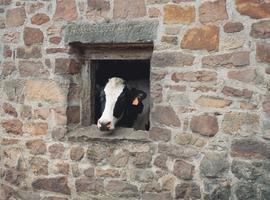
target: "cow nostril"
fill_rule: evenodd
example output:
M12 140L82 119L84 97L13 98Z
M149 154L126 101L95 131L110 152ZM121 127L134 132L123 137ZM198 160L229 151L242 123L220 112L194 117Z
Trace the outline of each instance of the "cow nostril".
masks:
M105 122L105 126L109 127L111 124L111 122L107 122L106 124Z

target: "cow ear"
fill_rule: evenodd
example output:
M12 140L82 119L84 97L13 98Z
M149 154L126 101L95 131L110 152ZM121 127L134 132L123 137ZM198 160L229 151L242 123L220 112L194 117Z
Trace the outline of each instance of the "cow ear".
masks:
M132 105L137 106L146 98L147 94L144 92L140 90L136 90L135 92L135 96L134 94L132 101Z

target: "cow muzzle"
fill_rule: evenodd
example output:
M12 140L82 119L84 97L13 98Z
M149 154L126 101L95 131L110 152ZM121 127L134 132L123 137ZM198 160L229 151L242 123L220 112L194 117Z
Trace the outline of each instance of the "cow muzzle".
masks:
M98 121L98 127L100 131L108 131L113 130L112 123L110 122L102 122Z

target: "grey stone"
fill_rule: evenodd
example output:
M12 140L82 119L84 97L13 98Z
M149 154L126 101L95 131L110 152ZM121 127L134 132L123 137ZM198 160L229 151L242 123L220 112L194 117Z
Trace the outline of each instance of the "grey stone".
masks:
M238 200L253 200L258 199L257 196L256 185L248 183L241 182L239 183L235 186L235 194Z
M221 186L216 187L213 192L209 195L209 200L229 200L231 195L231 188L228 184L227 186L223 186L219 185Z
M220 153L210 152L206 154L201 162L200 167L200 172L202 176L207 177L213 178L216 177L222 177L224 172L228 171L229 167L229 163L227 159L227 155L224 153Z
M88 178L79 178L81 179L77 179L75 183L76 191L79 193L84 192L92 194L97 194L104 193L104 189L103 182L100 180L92 180Z
M135 169L137 170L132 170L131 173L131 180L133 180L141 182L151 182L154 178L154 173L152 171L143 169Z
M184 159L189 159L198 155L198 153L199 153L197 149L189 147L185 147L181 146L168 144L162 143L161 142L158 146L158 152L166 155L170 157Z
M262 175L262 172L259 167L254 165L251 163L246 161L234 160L233 160L231 168L232 172L238 179L255 180L260 176Z
M136 186L124 181L114 180L110 180L112 181L109 181L105 188L107 192L112 194L116 196L125 197L131 197L138 196L138 190L137 186Z
M143 193L142 198L142 200L171 200L172 198L170 193Z
M200 187L195 183L191 182L192 183L186 183L178 184L175 189L175 199L201 199Z
M104 23L92 24L71 24L66 27L65 32L65 43L72 43L77 42L94 44L107 43L111 44L112 43L149 43L154 41L157 35L157 31L158 21L151 20L147 21L139 21L117 22Z

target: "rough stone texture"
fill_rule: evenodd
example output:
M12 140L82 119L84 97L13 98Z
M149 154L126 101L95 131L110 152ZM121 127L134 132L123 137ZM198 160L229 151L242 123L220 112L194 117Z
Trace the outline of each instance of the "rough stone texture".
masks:
M142 17L146 15L146 9L145 4L143 0L139 0L135 1L131 0L116 0L114 1L114 5L113 14L114 18L135 18Z
M217 76L216 78L217 73L216 72L208 71L197 71L195 72L176 73L173 73L172 78L173 81L177 83L180 81L193 82L209 82L217 80Z
M77 42L98 44L101 43L139 43L152 42L156 38L157 32L157 25L158 25L157 21L150 20L152 21L146 21L142 22L138 21L118 22L113 23L87 24L71 24L66 28L65 41L67 43Z
M16 110L12 105L8 103L4 103L2 107L5 113L6 113L14 117L17 117L18 115L17 111Z
M35 15L31 18L31 22L32 24L41 25L49 21L50 21L50 20L49 16L43 13L39 13Z
M6 26L9 27L15 27L23 25L25 21L26 17L26 15L24 7L18 7L16 8L7 10L6 15Z
M270 20L265 20L267 21L262 21L252 24L250 35L255 38L259 38L264 39L270 38Z
M157 123L160 123L165 125L170 126L180 127L181 125L180 121L173 109L170 107L164 107L158 106L158 108L157 106L153 112L152 116L153 120Z
M224 67L228 68L235 67L240 67L245 66L250 64L249 52L241 51L239 52L229 53L220 55L208 56L202 58L202 63L203 67L211 68L216 67Z
M215 22L218 21L228 19L228 15L226 9L226 0L218 0L213 2L209 1L203 2L199 8L199 18L201 23Z
M236 8L239 13L243 15L246 15L250 17L255 19L266 18L270 17L270 4L269 2L264 0L264 1L245 0L236 0Z
M81 147L73 147L72 149L71 147L70 153L70 157L73 161L74 160L78 161L82 159L84 155L84 149Z
M219 41L219 28L216 26L210 25L206 25L198 28L192 28L187 31L184 36L181 42L181 48L185 49L196 50L218 51Z
M41 140L30 140L32 141L28 141L26 144L26 147L29 149L31 154L37 155L41 154L45 154L47 150L45 142Z
M6 131L7 133L11 133L17 135L23 134L22 133L22 128L23 124L20 120L16 119L12 119L10 120L3 120L1 124L2 124L2 126Z
M17 55L16 53L17 58L27 59L34 58L41 58L42 56L41 52L41 48L37 46L33 46L35 47L29 47L25 48L21 47L17 48Z
M38 61L39 62L29 61L20 61L18 65L19 70L21 77L39 77L43 78L44 77L48 77L49 72L45 70L43 65L42 62Z
M171 131L168 129L155 127L151 129L149 133L149 136L152 140L157 141L169 141L171 137Z
M199 186L195 183L191 182L192 183L186 183L178 184L175 189L176 193L175 194L175 199L201 199L201 195Z
M214 97L210 97L202 96L198 98L195 102L200 105L206 107L223 108L228 106L231 105L232 101L220 98Z
M31 170L36 176L43 175L48 175L48 160L40 157L32 157L32 159L30 161Z
M250 82L254 81L254 80L256 77L257 76L256 69L246 69L244 70L232 71L228 72L228 78L233 79L240 81L249 83Z
M225 172L228 172L229 167L229 163L227 159L227 155L224 153L220 153L210 152L206 154L201 162L200 167L200 172L202 176L210 178L223 177Z
M56 3L57 6L55 11L54 20L60 20L73 21L77 18L78 12L77 14L77 9L75 0L68 0L64 1L60 0L57 0Z
M39 44L43 43L44 37L43 33L40 29L36 28L26 27L24 30L23 36L25 45L29 46L35 44Z
M201 116L196 116L192 117L190 124L190 126L191 130L195 133L198 133L204 136L213 136L217 133L219 128L217 118L213 116L207 115L199 115Z
M92 194L100 194L104 191L104 187L102 181L100 180L93 180L85 178L79 178L81 179L77 179L75 183L76 190L78 193L85 192Z
M224 28L224 32L229 33L233 33L242 31L244 28L243 24L239 22L228 22L222 27Z
M164 23L167 24L189 24L195 21L195 7L191 6L170 5L169 5L166 5L164 8Z
M174 163L174 167L173 171L174 175L175 175L181 179L186 180L191 180L193 178L194 170L194 166L189 163L186 162L182 160L178 160Z
M256 50L256 57L259 62L263 62L270 63L270 43L257 43Z

